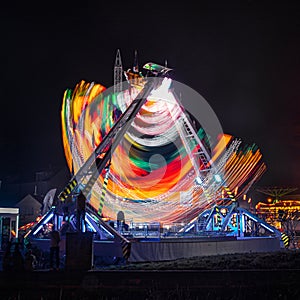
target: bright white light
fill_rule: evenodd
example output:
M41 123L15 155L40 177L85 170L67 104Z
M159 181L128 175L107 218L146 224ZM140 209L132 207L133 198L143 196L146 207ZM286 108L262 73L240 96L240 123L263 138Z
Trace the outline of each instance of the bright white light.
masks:
M37 235L36 234L42 227L42 225L41 225L34 231L33 235Z
M53 217L54 213L51 213L46 219L42 221L42 224L47 224L49 220Z
M195 182L200 185L202 184L202 182L201 178L197 176L195 179Z
M94 227L91 223L87 217L85 219L86 221L94 232L96 232L95 228Z
M219 174L215 174L214 177L215 181L219 183L222 181L221 176Z
M251 219L255 221L260 223L261 226L270 231L273 233L274 233L274 230L270 227L264 224L259 222L259 219L257 219L252 216L250 216L250 215L245 213L245 215L246 215Z
M40 226L34 231L33 235L34 235L41 229L43 225L48 223L49 220L53 217L54 213L53 212L49 214L48 217L47 217L43 220L42 221Z
M174 98L173 94L169 92L170 84L171 86L172 80L169 78L164 78L161 84L157 89L153 90L152 91L148 98L151 99L159 100L163 99L164 100L169 101L172 103L174 103Z
M185 231L186 232L187 232L194 227L194 224L192 224L192 225L188 227Z
M274 230L273 230L269 227L262 223L260 225L273 233L274 233Z
M245 233L245 218L243 213L241 217L242 221L241 219L242 227L242 232Z

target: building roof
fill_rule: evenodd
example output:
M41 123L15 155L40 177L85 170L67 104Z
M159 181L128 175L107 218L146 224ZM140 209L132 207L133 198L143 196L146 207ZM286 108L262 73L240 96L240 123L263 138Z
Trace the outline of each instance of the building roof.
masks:
M35 199L32 195L28 194L27 195L15 204L15 206L19 206L24 203L30 201L32 202L33 201L40 206L42 206L42 205L36 198Z
M13 214L18 215L19 213L19 208L11 208L5 207L7 208L0 207L0 214Z

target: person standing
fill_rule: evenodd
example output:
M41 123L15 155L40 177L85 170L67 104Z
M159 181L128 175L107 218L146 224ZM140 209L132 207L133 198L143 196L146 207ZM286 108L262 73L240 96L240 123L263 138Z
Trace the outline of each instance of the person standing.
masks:
M25 255L24 263L24 267L26 271L33 271L35 268L37 264L36 256L33 254L32 249L28 249Z
M14 251L12 256L13 266L13 271L17 272L25 270L24 269L24 259L19 248L19 242L15 242L13 243L14 247Z
M78 232L82 232L84 224L85 224L85 216L86 202L86 198L82 191L81 191L77 197L76 204L76 220L77 218L76 224L77 230Z
M54 259L55 261L56 270L60 269L59 268L59 250L60 236L59 232L56 230L54 226L53 225L52 230L50 233L50 269L54 270Z
M3 271L12 271L13 268L12 267L13 264L11 250L11 243L10 240L7 244L4 254L2 262Z

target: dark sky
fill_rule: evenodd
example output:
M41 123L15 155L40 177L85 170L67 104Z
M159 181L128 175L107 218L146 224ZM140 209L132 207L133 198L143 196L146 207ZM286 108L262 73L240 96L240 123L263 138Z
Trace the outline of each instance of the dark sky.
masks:
M120 47L124 69L132 66L134 50L138 49L140 65L152 61L162 64L167 58L169 66L175 69L174 78L198 91L209 103L219 118L225 132L241 138L246 143L256 143L262 151L268 170L260 181L261 185L299 186L300 148L300 123L299 119L300 79L300 6L293 2L277 4L272 2L244 1L242 5L237 1L199 1L197 5L186 1L169 4L150 1L140 2L123 1L121 5L113 1L109 4L82 2L80 6L73 4L69 6L52 6L42 1L40 7L30 5L24 0L23 4L7 3L0 8L1 44L1 99L0 176L39 171L51 165L66 167L61 140L60 113L63 93L66 88L73 88L81 79L98 82L108 87L113 84L113 67L116 50Z

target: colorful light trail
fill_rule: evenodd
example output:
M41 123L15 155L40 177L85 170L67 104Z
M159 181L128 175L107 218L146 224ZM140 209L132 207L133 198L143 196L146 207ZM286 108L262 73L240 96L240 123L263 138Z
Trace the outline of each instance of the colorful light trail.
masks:
M118 211L123 211L127 221L142 222L158 222L167 223L189 221L196 217L203 208L215 201L221 194L220 184L215 185L214 180L209 174L206 179L208 188L204 190L198 187L196 182L197 174L195 170L195 162L191 159L199 149L199 145L194 145L182 135L183 125L181 117L183 112L177 101L175 93L166 86L162 85L158 90L153 91L134 120L132 125L112 155L106 194L102 210L103 216L115 219ZM64 95L61 115L62 119L62 133L64 149L69 169L76 173L95 148L101 141L139 92L138 87L133 86L119 93L114 93L99 84L89 83L82 81L76 85L74 91L67 89ZM244 151L239 150L236 140L227 135L223 135L217 147L212 151L210 164L214 165L217 171L224 176L223 180L232 191L238 189L240 195L244 192L261 176L265 169L261 154L258 149L250 148ZM93 207L98 210L100 203L104 174L100 174L88 200ZM207 138L201 128L197 128L199 137L204 142ZM199 168L203 167L198 160Z

